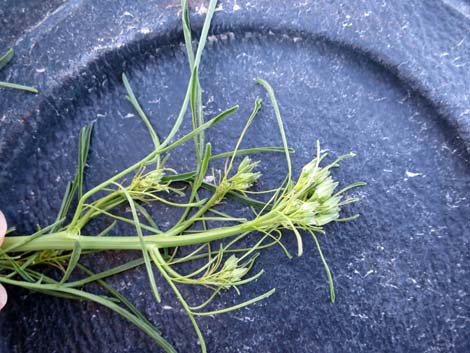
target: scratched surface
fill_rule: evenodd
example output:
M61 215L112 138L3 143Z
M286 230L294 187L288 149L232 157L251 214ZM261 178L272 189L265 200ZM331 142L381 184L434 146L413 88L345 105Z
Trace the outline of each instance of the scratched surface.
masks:
M439 2L364 2L349 6L339 2L294 2L288 7L281 1L221 2L201 65L201 81L207 118L234 104L240 104L239 113L207 132L217 154L232 147L258 96L266 102L248 135L245 146L280 144L270 104L263 90L253 82L261 76L275 87L289 142L296 151L292 158L296 172L313 157L317 138L333 157L353 150L358 156L334 172L342 184L363 180L370 185L354 192L363 201L346 209L347 215L359 212L364 216L351 223L330 225L320 241L336 282L337 303L329 303L328 288L321 262L312 243L307 240L304 256L289 261L278 248L263 252L254 270L265 269L265 275L242 291L241 299L233 292L225 292L214 306L231 305L277 287L277 293L267 300L237 312L199 320L211 352L470 352L470 281L470 231L469 100L470 29L465 2L453 1ZM1 44L16 46L18 57L1 75L0 79L36 84L42 92L37 97L5 90L0 97L0 206L19 233L31 232L37 223L44 224L53 220L66 185L74 173L78 131L86 123L96 120L86 181L88 188L145 155L152 143L129 104L123 98L125 92L118 76L126 70L139 99L162 137L168 133L181 104L189 74L178 20L178 1L119 2L112 5L89 1L71 1L40 21L42 15L34 10L39 23L30 31L19 31L17 21L7 23L8 37ZM158 352L153 342L120 317L94 304L73 302L10 288L10 304L0 317L0 352ZM112 279L111 283L137 304L180 352L196 352L199 347L188 320L168 287L162 286L163 307L153 302L143 268ZM285 175L285 163L281 155L260 155L263 178L257 189L274 187ZM136 253L107 253L84 260L96 270L140 255ZM195 165L189 153L178 153L171 166L183 172ZM203 9L196 0L192 18L195 28L200 28ZM168 227L177 214L163 208L163 227ZM186 290L184 294L197 302L206 292ZM295 251L295 238L286 233L287 246Z

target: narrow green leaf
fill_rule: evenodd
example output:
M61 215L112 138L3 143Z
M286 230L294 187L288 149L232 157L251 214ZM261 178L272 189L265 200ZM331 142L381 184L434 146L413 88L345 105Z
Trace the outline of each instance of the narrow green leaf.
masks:
M213 160L230 157L234 154L237 156L251 154L259 153L272 152L285 152L285 151L284 147L259 147L257 148L240 149L213 155L211 156L211 160ZM296 151L292 148L289 148L289 153L293 153Z
M253 121L255 117L261 108L262 104L262 100L258 98L255 101L254 107L252 112L241 133L236 143L236 145L233 152L225 175L228 176L228 175L231 170L236 154L237 151L249 127Z
M0 57L0 70L2 70L12 59L14 55L14 50L11 48L7 50L7 52Z
M52 292L59 292L72 295L79 298L95 302L104 306L116 312L138 327L147 334L167 353L177 353L175 349L161 336L155 328L118 305L107 298L73 288L59 287L49 284L39 284L13 280L4 277L0 277L0 282L38 291L42 291L44 290Z
M106 290L112 295L114 295L118 302L120 302L127 306L130 311L137 317L141 320L146 323L150 326L153 326L141 312L120 293L110 285L101 279L95 280ZM95 275L94 273L82 265L78 264L78 267L84 272L91 276ZM162 333L155 328L156 331L160 334Z
M252 299L236 305L229 307L223 309L205 312L194 312L194 315L199 316L208 316L220 314L230 312L247 306L252 304L269 297L273 294L275 293L276 289L274 288L269 291L259 296Z
M81 249L80 244L78 239L74 244L74 248L70 257L70 259L68 262L67 269L58 285L60 285L64 284L69 278L77 265L81 254Z
M143 265L145 262L143 258L130 261L122 265L117 266L109 270L94 274L84 279L72 282L65 283L64 286L67 287L81 287L89 283L110 277L115 275ZM78 264L79 267L82 268L82 265Z
M330 298L332 303L336 302L335 301L335 292L333 279L328 265L321 249L321 247L317 238L314 232L310 230L310 233L312 236L316 245L319 254L325 270L328 279L330 291Z
M109 234L110 231L116 226L117 222L118 221L113 221L112 223L101 232L98 235L97 233L97 237L103 237Z
M160 141L156 132L151 123L140 104L135 95L125 73L122 73L122 80L126 89L128 96L127 98L137 112L139 116L146 126L149 133L153 142L155 149L159 148Z
M36 88L14 83L4 82L0 81L0 87L15 89L37 94L38 92L38 90Z
M192 71L194 66L194 54L192 44L191 28L190 24L189 9L187 0L182 0L181 3L182 12L183 34L184 32L185 45L187 53L190 70Z
M134 201L125 188L122 188L118 183L117 185L121 188L127 199L134 219L136 229L140 242L147 272L151 287L153 293L158 303L160 303L161 299L156 282L147 248L144 242L144 237L138 215L136 209Z
M287 177L289 181L292 177L292 170L290 157L289 153L289 149L285 132L283 122L277 102L273 89L270 84L266 81L262 79L257 79L256 82L264 87L268 93L269 96L272 103L275 114L277 121L283 144L288 168L288 175Z
M170 145L166 147L162 147L163 143L158 151L160 153L166 152L177 147L183 143L196 136L202 131L206 130L235 112L236 112L240 106L236 105L230 108L229 108L216 116L202 125L188 133Z

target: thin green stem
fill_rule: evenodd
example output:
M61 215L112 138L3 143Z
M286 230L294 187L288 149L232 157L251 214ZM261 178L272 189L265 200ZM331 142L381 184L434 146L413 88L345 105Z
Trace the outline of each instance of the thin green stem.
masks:
M0 87L9 88L13 89L20 90L36 94L38 93L38 90L36 88L23 85L0 81Z
M63 231L61 232L48 234L27 242L28 236L5 237L4 248L14 247L16 252L47 250L73 250L75 241L78 241L82 250L141 250L142 246L138 237L132 236L124 236L102 237L79 235L69 231ZM248 222L232 226L216 228L194 234L178 235L172 234L180 234L179 230L172 230L170 234L165 232L163 233L142 237L146 246L156 246L159 248L171 248L181 246L205 243L252 231L266 227L272 228L274 223L278 222L279 216L270 211L265 215Z

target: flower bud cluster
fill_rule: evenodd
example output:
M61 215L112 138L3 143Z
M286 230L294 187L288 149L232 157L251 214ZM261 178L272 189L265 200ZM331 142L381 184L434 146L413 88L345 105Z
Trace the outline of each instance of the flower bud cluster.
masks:
M138 173L133 179L131 183L127 188L128 192L132 195L133 198L137 200L146 201L153 198L156 193L164 191L164 192L168 192L172 191L181 194L180 190L170 187L168 183L163 180L163 178L166 174L167 168L156 168L147 173Z
M227 289L238 284L247 273L250 269L239 265L239 259L235 255L231 255L225 262L220 271L216 272L205 278L203 282L207 284L214 285L222 288Z
M222 188L226 191L230 191L234 190L243 192L247 190L252 187L255 182L263 175L259 172L253 172L254 168L260 163L258 162L253 162L249 157L245 157L239 165L236 173L231 177L221 182L220 188Z
M333 166L337 166L338 160L331 164L323 168L319 166L320 162L326 155L316 158L304 166L300 175L297 181L292 188L291 192L286 195L286 199L279 203L283 215L287 217L294 224L300 226L313 226L320 227L326 224L339 219L340 215L342 200L342 195L339 193L334 193L339 183L334 181L330 174L330 170Z
M168 185L162 183L162 179L165 174L164 170L159 168L160 169L155 169L137 178L137 182L134 189L141 191L147 190L160 191L168 191Z

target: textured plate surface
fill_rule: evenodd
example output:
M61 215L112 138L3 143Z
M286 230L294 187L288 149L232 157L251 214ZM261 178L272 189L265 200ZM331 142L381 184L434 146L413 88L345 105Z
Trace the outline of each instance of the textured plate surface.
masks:
M457 1L435 2L365 2L349 7L338 1L312 2L251 1L248 5L223 0L214 18L213 30L200 68L206 116L210 118L231 105L240 104L239 112L207 133L218 153L232 147L258 96L266 101L250 132L244 146L280 144L273 114L264 91L253 82L258 76L269 81L276 90L289 141L296 151L293 160L296 171L313 157L317 138L333 157L353 150L359 156L345 163L334 174L344 184L364 179L370 185L355 192L364 199L346 212L359 212L364 216L351 223L329 226L321 243L335 278L337 303L329 303L327 283L314 244L306 241L305 256L288 261L279 249L270 249L260 257L256 269L265 269L266 275L243 291L242 300L276 287L276 294L263 302L233 313L199 319L210 352L469 352L470 229L469 104L470 25L465 15L466 5ZM188 72L179 20L179 1L106 2L69 1L22 34L2 39L2 45L14 45L18 54L15 62L0 74L0 79L37 84L42 92L35 96L2 89L0 101L0 207L21 233L30 231L53 220L66 185L73 175L79 128L91 121L96 121L86 182L89 187L133 162L150 150L152 142L124 97L125 91L118 77L126 71L139 99L162 137L170 130L183 98ZM155 344L120 317L94 304L67 301L10 288L10 304L0 317L0 352L155 352ZM169 289L163 286L164 310L152 300L144 269L137 269L110 281L138 305L181 353L199 349L191 325ZM274 187L285 174L285 162L280 155L261 155L262 188ZM108 253L86 259L90 266L101 268L133 258L139 254ZM194 166L189 154L181 153L172 166L184 172ZM198 1L193 3L193 28L201 28L203 8ZM241 299L230 291L220 298L219 305L233 305ZM168 210L162 210L164 228L176 215ZM295 249L295 238L286 236L289 248ZM12 30L20 25L10 21ZM187 290L186 295L202 296Z

